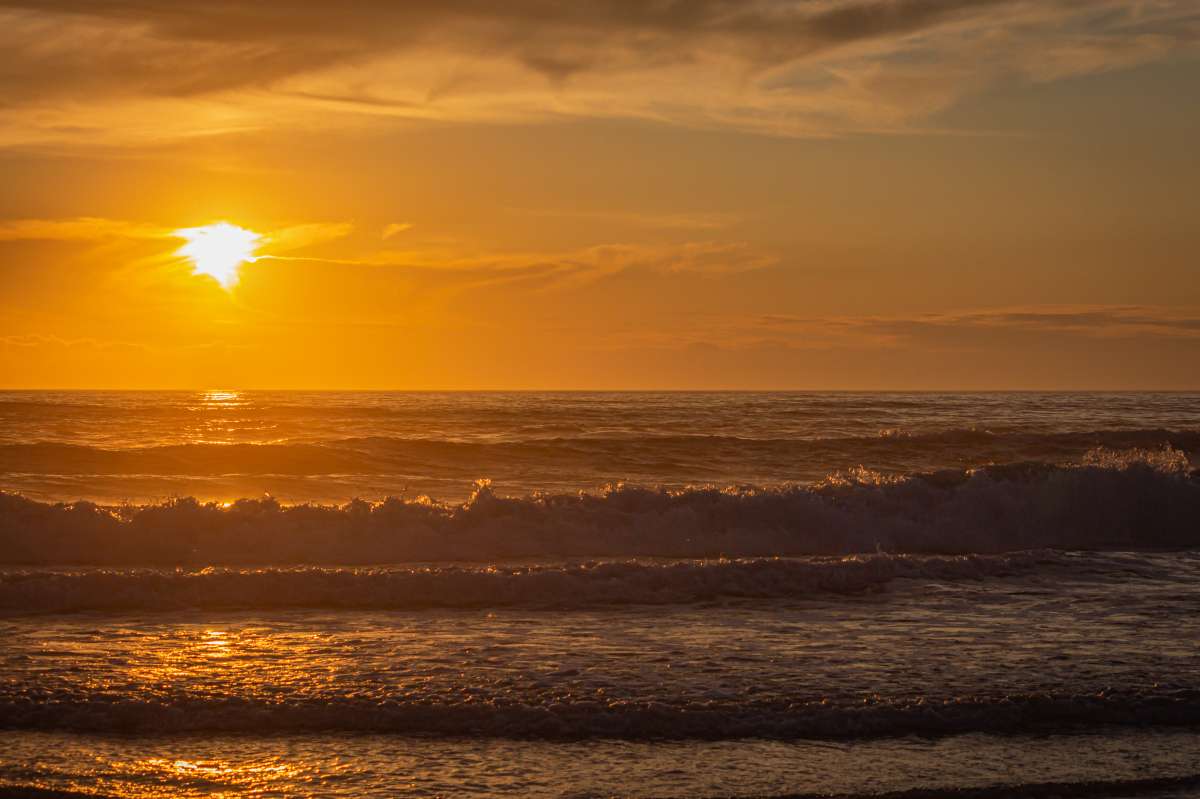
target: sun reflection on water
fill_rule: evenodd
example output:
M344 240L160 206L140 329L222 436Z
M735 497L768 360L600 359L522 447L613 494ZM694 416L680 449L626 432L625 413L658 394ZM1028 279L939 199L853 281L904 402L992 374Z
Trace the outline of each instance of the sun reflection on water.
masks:
M203 645L208 648L208 651L219 656L228 656L231 652L231 643L225 631L217 630L208 630L204 632L205 638Z
M177 785L187 793L198 790L211 797L255 795L272 785L300 774L300 767L274 758L238 762L223 759L205 760L174 759L167 757L149 757L120 764L120 770L135 781ZM140 786L126 785L120 795L128 797L160 796L158 789L140 790Z
M244 392L236 390L214 390L193 393L186 406L190 416L176 433L181 433L185 442L191 444L214 444L263 443L276 440L276 436L270 434L277 428L278 422L262 418L262 407Z
M241 392L228 390L210 390L202 394L202 403L207 406L232 406L242 404L240 401L242 396Z
M262 660L277 654L271 641L250 628L226 629L214 627L198 627L182 626L159 638L151 648L128 667L129 676L149 696L169 694L183 683L193 692L219 691L232 686L252 687L263 677Z

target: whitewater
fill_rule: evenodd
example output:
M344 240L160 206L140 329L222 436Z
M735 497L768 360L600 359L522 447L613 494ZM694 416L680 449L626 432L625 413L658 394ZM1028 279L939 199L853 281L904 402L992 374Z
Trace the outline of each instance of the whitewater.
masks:
M1173 393L527 393L503 394L228 392L0 392L0 796L36 789L107 796L313 795L736 796L1194 796L1200 784L1200 395Z

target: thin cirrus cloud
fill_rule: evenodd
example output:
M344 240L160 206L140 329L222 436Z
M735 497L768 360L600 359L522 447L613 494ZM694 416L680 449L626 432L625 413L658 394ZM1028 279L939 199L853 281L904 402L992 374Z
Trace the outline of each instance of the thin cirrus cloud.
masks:
M1200 346L1200 308L1135 305L1032 305L1012 308L992 308L903 315L813 316L774 314L751 316L729 315L703 315L670 327L648 328L608 337L608 345L617 349L633 345L670 349L708 348L729 350L778 349L805 351L849 350L858 351L911 351L916 352L1005 350L1018 351L1032 339L1044 346L1057 342L1096 347L1106 342L1177 343L1191 347Z
M907 315L815 318L775 315L764 316L735 325L738 331L729 338L744 341L770 341L782 344L859 345L894 347L928 346L935 343L962 345L1031 336L1047 341L1055 337L1078 339L1157 339L1200 340L1200 309L1133 305L1044 305Z
M930 115L1000 80L1048 81L1159 60L1195 48L1200 40L1200 8L1191 0L1093 0L690 0L686 2L634 3L614 0L580 3L527 0L488 5L466 0L391 4L354 0L331 5L266 0L251 4L228 0L0 0L1 145L99 141L115 144L305 124L355 125L382 118L475 121L536 121L586 117L620 117L788 135L821 136L857 131L920 131Z
M518 216L566 220L588 223L610 224L655 230L702 231L716 230L729 227L739 222L739 216L722 213L680 213L652 214L617 211L583 211L563 209L544 209L512 208L508 212Z
M265 237L263 246L273 252L285 252L299 250L345 238L353 233L355 226L351 223L309 223L287 227L268 233Z
M1023 307L891 316L758 316L702 315L672 327L645 328L627 332L614 331L598 345L614 349L645 347L678 350L683 349L833 351L936 354L954 352L986 352L1029 353L1031 341L1041 349L1063 346L1087 352L1109 345L1132 344L1138 352L1147 347L1177 345L1200 355L1200 308L1110 305L1066 306L1045 305Z
M170 229L144 223L93 217L79 217L64 219L21 219L0 221L0 241L67 241L90 242L118 239L151 239L164 238L171 235Z
M353 281L373 274L372 281L391 279L402 281L415 297L441 296L485 287L508 286L526 292L568 290L622 274L681 274L717 278L778 266L779 258L741 241L692 241L662 245L611 243L570 250L550 251L473 252L446 247L435 249L374 251L355 256L328 258L299 255L268 255L260 261L266 265L276 264L314 280L336 273L340 279Z
M410 223L390 223L384 227L381 236L382 240L387 240L399 234L412 229L413 225Z
M449 252L382 252L359 263L375 265L396 265L433 274L483 274L492 279L502 276L535 275L547 285L567 283L630 272L685 273L700 275L735 274L777 266L779 259L744 242L716 241L692 241L665 245L614 243L556 252L517 252L480 254Z
M376 274L365 283L375 293L381 280L401 279L415 296L440 295L489 286L507 285L527 292L566 289L625 273L689 274L698 277L732 275L778 266L779 257L741 241L701 240L665 244L609 243L567 250L476 252L447 244L412 249L351 247L345 253L330 258L313 252L321 245L346 239L356 231L350 222L322 222L293 225L264 231L257 255L260 273L285 282L332 279L341 281L363 271ZM59 219L21 219L0 221L0 243L20 241L65 242L89 248L97 245L129 247L137 242L163 242L161 256L173 251L179 242L173 228L127 220L87 217ZM132 257L119 270L149 269L161 261L160 257ZM392 239L412 226L403 222L385 227L385 239ZM680 222L685 229L692 225Z
M407 266L432 272L477 271L544 271L547 266L564 273L612 273L633 269L664 272L737 273L776 265L778 258L741 241L689 241L666 245L612 243L565 251L478 253L454 249L426 247L420 250L380 250L342 258L279 257L283 260L311 261L350 267ZM95 217L55 219L22 219L0 220L0 241L44 241L91 242L112 240L175 239L174 229L143 222ZM317 222L288 226L264 232L262 247L264 254L288 253L343 239L355 232L351 222ZM647 224L699 229L726 223L715 217L667 216L650 220ZM386 241L413 227L407 222L386 225L382 238ZM631 214L631 219L645 221Z
M59 219L22 219L0 220L0 241L43 241L92 242L114 240L136 240L176 238L175 228L134 221L96 217L78 217ZM308 223L281 228L270 232L265 236L264 245L275 251L297 250L343 238L351 234L354 228L352 223L340 222L336 223Z

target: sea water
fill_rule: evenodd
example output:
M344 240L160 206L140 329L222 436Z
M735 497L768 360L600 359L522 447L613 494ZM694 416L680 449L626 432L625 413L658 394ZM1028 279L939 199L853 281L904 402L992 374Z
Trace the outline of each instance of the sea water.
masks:
M121 796L324 795L738 796L883 793L921 789L928 796L1187 796L1200 789L1200 395L1181 394L695 394L0 393L0 715L0 783Z

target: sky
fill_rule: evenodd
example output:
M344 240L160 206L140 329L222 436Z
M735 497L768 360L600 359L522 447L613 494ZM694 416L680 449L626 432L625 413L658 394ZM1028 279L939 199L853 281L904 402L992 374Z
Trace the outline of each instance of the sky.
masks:
M226 0L0 0L0 388L619 389L1200 389L1200 5L1193 0L597 0L246 2ZM224 285L181 251L181 231L221 222L258 234L255 250Z

